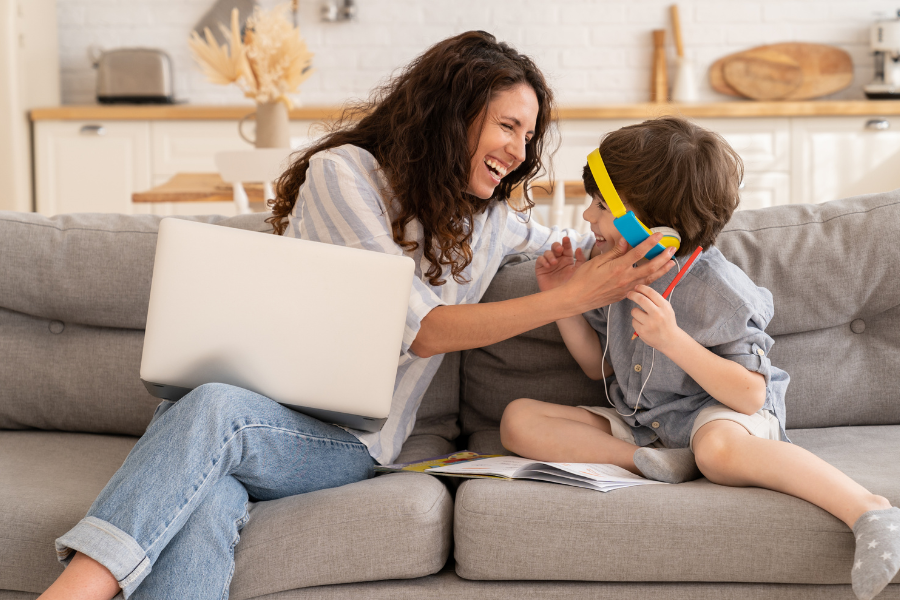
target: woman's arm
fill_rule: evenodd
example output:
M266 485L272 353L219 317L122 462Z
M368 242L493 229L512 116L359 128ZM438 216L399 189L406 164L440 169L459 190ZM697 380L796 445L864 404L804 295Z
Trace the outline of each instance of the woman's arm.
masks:
M655 234L626 254L627 243L623 239L617 253L609 253L598 256L577 269L566 283L554 289L523 297L491 303L437 306L422 319L420 330L409 348L418 356L427 357L443 353L486 346L505 340L540 326L574 316L619 301L637 285L651 283L666 273L674 264L669 250L638 267L633 267L661 238L661 234Z
M711 396L735 411L745 414L753 414L763 407L766 397L766 384L764 375L749 370L740 364L717 355L701 345L676 324L674 313L669 302L650 287L641 286L626 296L640 306L632 311L633 322L636 332L646 344L659 350L688 374Z

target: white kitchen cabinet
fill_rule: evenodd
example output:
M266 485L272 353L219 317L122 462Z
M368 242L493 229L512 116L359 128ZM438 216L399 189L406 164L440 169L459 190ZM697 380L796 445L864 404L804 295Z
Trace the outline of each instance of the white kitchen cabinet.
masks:
M131 193L136 190L149 188L151 180L150 153L150 127L148 122L122 121L97 122L61 121L49 121L36 124L35 133L36 211L48 215L77 212L132 213Z
M214 155L219 151L248 150L253 146L241 138L235 120L183 120L82 122L41 120L35 123L35 166L37 211L48 215L71 212L102 212L170 214L235 214L235 206L229 202L202 202L134 204L130 201L132 194L164 183L177 173L215 172ZM317 132L312 121L291 121L291 146L296 148L306 145ZM251 121L244 126L248 136L254 135L254 125Z
M792 201L804 203L817 203L864 194L887 191L900 188L900 117L858 117L792 118L792 143L794 164Z
M131 204L131 194L163 183L177 173L214 172L213 156L220 151L252 148L238 134L236 119L122 121L37 120L34 124L37 211L47 214L92 211L117 212L150 212L161 214L234 213L232 203L203 203ZM900 117L777 116L698 118L694 121L721 134L738 152L745 164L741 210L794 203L816 202L900 188ZM580 180L586 157L605 133L644 120L639 118L569 118L560 120L557 133L561 143L552 161L551 171L539 176L561 181ZM291 146L299 148L322 133L315 120L291 121ZM567 215L579 223L581 207L566 205ZM253 121L244 126L252 136Z

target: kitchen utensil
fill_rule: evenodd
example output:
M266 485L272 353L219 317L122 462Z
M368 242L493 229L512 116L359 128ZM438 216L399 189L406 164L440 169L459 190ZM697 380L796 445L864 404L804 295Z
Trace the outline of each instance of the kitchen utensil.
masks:
M694 102L698 100L698 96L693 63L685 56L679 14L677 5L671 5L670 10L673 33L675 41L677 58L677 68L672 93L672 100L678 102Z
M802 69L797 62L785 55L774 51L761 51L751 55L737 56L730 59L723 65L724 78L737 92L744 96L759 100L772 100L784 98L801 86L804 76Z
M667 70L665 52L665 30L652 30L654 44L653 63L651 86L651 101L661 103L667 102L668 98L668 93Z
M97 98L100 103L174 103L174 98L171 59L167 53L161 50L145 48L121 48L113 50L101 52L97 64Z
M709 80L712 88L721 93L734 96L744 95L734 87L734 80L746 90L756 94L761 88L767 99L800 100L828 95L849 86L853 78L853 65L849 54L840 48L825 45L795 42L761 46L721 58L709 68ZM778 87L784 88L789 87L785 81L790 79L791 66L785 58L796 63L801 70L802 78L801 83L782 96L778 96L773 88ZM729 81L725 72L726 63L737 59L742 66L731 69L733 81ZM764 66L756 61L751 69L748 56L770 64ZM770 79L777 73L781 74L774 78L774 83L768 86L759 80Z

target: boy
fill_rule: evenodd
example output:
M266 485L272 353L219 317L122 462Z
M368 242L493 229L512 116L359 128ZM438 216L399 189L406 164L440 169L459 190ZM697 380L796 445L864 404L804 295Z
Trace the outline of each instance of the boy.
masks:
M557 323L569 351L589 377L601 380L617 374L607 390L607 406L569 407L520 398L506 408L501 423L501 441L508 450L535 460L614 464L649 478L676 483L702 475L720 485L761 487L790 494L813 503L847 523L858 541L851 579L857 598L868 600L878 594L900 569L900 510L806 450L791 444L785 435L784 396L790 378L766 357L774 341L763 331L773 315L773 300L768 290L758 287L712 245L738 205L738 191L743 169L740 158L721 137L682 119L669 117L613 131L603 139L599 151L611 181L622 202L648 227L667 226L679 232L682 244L675 258L687 256L698 246L705 248L667 300L658 293L676 276L674 270L650 286L637 286L623 301ZM584 166L584 184L594 203L583 213L596 237L595 252L621 251L620 234L590 166ZM536 261L536 274L541 291L557 286L585 261L579 249L574 255L566 239Z

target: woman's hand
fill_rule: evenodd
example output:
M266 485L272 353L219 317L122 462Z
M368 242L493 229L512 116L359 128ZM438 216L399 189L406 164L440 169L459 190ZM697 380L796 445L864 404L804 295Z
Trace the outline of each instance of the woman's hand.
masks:
M670 247L654 258L638 266L634 266L663 238L662 234L656 233L633 249L628 250L628 244L623 237L612 250L595 257L573 272L570 279L565 284L567 296L573 303L577 315L621 300L638 285L648 285L668 272L676 264L670 260L676 249Z
M646 344L662 352L667 355L675 347L682 332L676 322L675 314L670 303L657 292L646 285L638 285L635 290L627 294L626 298L636 303L638 307L630 311L633 318L632 324L635 331Z
M566 235L561 244L556 242L541 256L536 260L535 271L539 289L545 291L553 289L565 283L580 266L586 262L582 249L578 248L573 252L570 238Z

